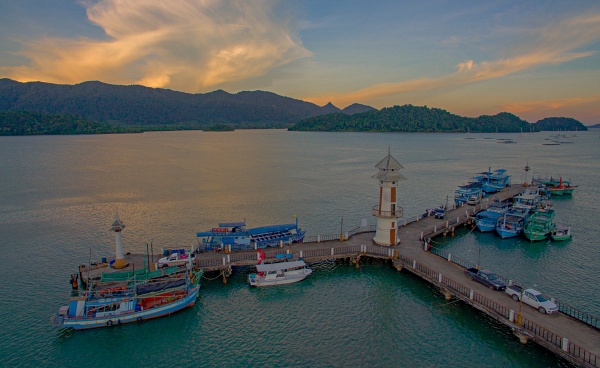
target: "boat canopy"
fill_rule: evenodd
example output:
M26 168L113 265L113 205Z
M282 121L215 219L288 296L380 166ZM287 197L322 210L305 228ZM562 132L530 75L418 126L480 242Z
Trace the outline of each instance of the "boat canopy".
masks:
M295 268L298 268L306 266L305 262L301 260L297 261L272 263L266 264L260 264L256 266L258 272L262 272L277 271Z

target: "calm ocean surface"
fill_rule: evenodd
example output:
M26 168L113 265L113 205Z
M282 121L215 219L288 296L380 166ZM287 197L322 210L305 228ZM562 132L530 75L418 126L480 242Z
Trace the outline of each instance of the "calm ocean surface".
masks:
M152 241L155 251L163 246L195 244L195 232L211 228L219 222L246 220L249 227L294 222L295 214L309 235L338 233L343 218L344 231L358 226L363 218L374 224L370 213L378 194L374 165L390 151L405 168L398 192L405 218L452 200L453 190L477 172L504 167L509 170L515 184L522 182L526 163L537 173L565 177L579 186L572 197L553 199L557 220L574 228L572 241L530 243L523 238L502 240L494 235L462 230L453 238L439 239L446 250L475 262L480 252L482 265L596 315L600 315L599 269L600 207L600 130L565 134L560 145L547 145L550 133L518 134L428 134L309 133L274 130L248 130L223 133L194 131L92 136L0 137L0 319L3 332L0 336L0 366L121 367L155 366L248 367L398 367L402 366L505 367L557 367L569 365L534 344L524 346L503 326L460 303L449 303L428 283L377 261L361 261L361 270L345 262L313 263L314 274L302 283L274 288L250 289L245 280L248 269L236 269L226 286L219 280L203 280L201 295L194 307L168 317L142 323L80 332L53 330L49 317L65 304L70 290L69 275L91 258L114 257L114 235L108 230L117 209L127 227L122 234L125 251L142 253ZM500 143L506 137L516 143Z

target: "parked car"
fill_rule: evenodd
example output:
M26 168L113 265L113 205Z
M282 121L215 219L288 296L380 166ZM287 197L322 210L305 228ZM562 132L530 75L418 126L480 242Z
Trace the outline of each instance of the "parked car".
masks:
M505 290L506 293L511 296L513 300L518 301L522 298L522 302L531 306L536 309L540 312L544 314L548 313L549 314L556 313L559 311L557 306L554 302L550 300L537 290L531 289L524 289L520 286L516 285L509 285Z
M445 216L445 210L443 207L439 207L435 209L434 209L433 213L434 213L435 218L439 219L443 219Z
M470 280L474 280L488 287L493 290L502 290L506 289L506 285L497 274L487 270L480 270L476 268L469 268L464 271L467 276Z
M467 200L467 204L473 206L479 204L481 201L481 197L476 195L471 195Z
M159 259L158 264L159 268L179 265L183 265L189 262L189 255L185 253L181 253L175 252L166 257ZM193 261L195 260L195 256L193 253L191 256Z

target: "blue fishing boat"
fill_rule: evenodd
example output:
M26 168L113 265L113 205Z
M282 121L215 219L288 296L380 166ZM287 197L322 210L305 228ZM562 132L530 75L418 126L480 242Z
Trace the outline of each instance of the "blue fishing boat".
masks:
M481 173L483 175L482 188L483 192L488 193L495 193L501 191L506 187L510 186L510 177L505 169L498 169L492 172L490 167L487 172Z
M513 206L507 210L504 216L497 218L496 231L502 239L518 236L523 230L524 223L530 211L530 208L518 205L513 204Z
M471 197L480 199L483 195L482 186L482 182L475 179L471 179L468 184L459 186L457 190L455 190L455 195L454 199L457 206L466 204Z
M507 203L495 203L494 205L490 206L487 210L480 212L476 215L476 225L478 229L482 232L487 232L494 231L496 228L498 218L502 216L506 213L507 207Z
M217 228L213 228L209 231L197 233L199 252L205 251L216 250L224 251L260 249L270 247L278 247L281 243L286 244L302 242L306 232L298 227L298 221L294 224L285 224L275 225L246 229L246 222L220 223Z
M119 283L111 282L107 283L103 282L92 284L84 291L73 291L68 305L59 308L58 312L51 320L55 327L70 328L77 330L105 327L132 322L138 322L171 314L194 305L200 289L200 280L202 271L194 271L190 270L179 277L164 279L154 282L146 280L142 283L132 280Z

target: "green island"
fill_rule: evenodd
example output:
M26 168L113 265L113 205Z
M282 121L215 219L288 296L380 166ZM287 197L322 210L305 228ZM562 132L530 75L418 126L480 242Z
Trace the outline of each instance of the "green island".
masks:
M305 119L288 129L292 131L319 131L342 132L470 132L474 133L483 132L527 132L547 130L587 130L587 127L575 119L558 117L544 119L532 124L519 118L511 113L503 112L492 116L484 115L474 118L460 116L438 108L430 108L426 106L414 106L409 104L401 106L396 106L349 115L340 113L334 113Z
M50 114L22 111L0 111L0 136L46 135L88 134L130 133L139 133L143 131L138 127L130 126L120 126L113 124L101 123L86 119L76 115L66 114Z

